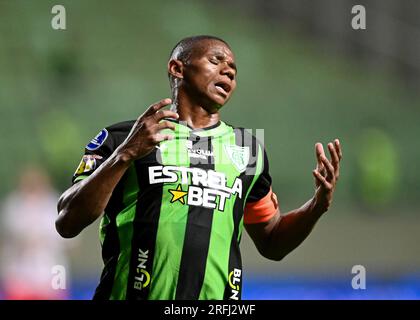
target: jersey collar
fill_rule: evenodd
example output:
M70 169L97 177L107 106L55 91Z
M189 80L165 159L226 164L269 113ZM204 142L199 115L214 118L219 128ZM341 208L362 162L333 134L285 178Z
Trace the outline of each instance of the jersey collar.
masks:
M211 126L203 128L198 129L194 129L187 125L186 122L176 120L172 119L165 119L171 121L177 124L177 129L179 132L191 134L202 137L215 137L220 136L225 134L229 131L229 127L222 121L219 120L217 123Z

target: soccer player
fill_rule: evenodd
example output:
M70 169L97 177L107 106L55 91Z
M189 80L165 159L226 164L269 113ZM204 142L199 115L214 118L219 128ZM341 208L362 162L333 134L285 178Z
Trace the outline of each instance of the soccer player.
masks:
M172 50L168 64L168 71L173 99L164 99L152 105L136 120L115 124L104 129L86 146L83 158L73 177L73 186L63 193L58 204L59 215L56 222L56 227L61 236L68 238L76 236L87 226L102 216L100 231L104 269L93 299L241 299L242 271L239 243L244 225L261 254L268 259L280 260L299 245L308 235L321 215L330 207L339 173L339 165L342 154L338 139L328 144L331 161L327 158L320 142L315 145L317 165L313 172L316 187L314 196L301 207L286 214L280 214L277 198L272 189L267 155L261 141L242 128L236 128L221 121L219 111L235 91L237 69L231 48L224 40L211 36L196 36L183 39ZM170 105L170 110L163 108Z

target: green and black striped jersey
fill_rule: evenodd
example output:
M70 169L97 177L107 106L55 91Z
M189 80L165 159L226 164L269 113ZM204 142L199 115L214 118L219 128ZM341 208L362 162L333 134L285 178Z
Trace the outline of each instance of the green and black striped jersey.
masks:
M249 132L242 128L235 128L220 121L216 125L195 131L186 125L175 121L176 130L167 132L174 135L174 139L160 143L149 155L135 161L118 183L106 208L100 226L100 235L104 268L94 299L241 299L242 265L239 245L243 228L244 210L246 202L255 202L267 195L271 187L271 180L268 170L268 162L263 145ZM127 121L105 128L87 145L81 162L73 177L73 183L87 177L104 162L125 139L133 126L134 121Z

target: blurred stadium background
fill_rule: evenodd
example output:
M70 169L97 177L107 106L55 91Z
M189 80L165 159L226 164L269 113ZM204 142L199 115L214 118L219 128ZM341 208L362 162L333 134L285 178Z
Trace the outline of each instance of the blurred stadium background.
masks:
M136 118L152 102L170 96L166 72L168 54L176 42L187 35L210 34L221 37L230 43L235 53L239 72L237 92L222 112L224 121L241 126L264 129L274 186L283 213L301 205L313 194L311 170L315 167L313 145L318 141L325 143L336 137L340 137L344 151L341 178L332 209L319 222L314 231L300 247L280 262L271 262L261 257L245 234L242 243L244 270L243 299L420 299L420 220L418 216L420 182L418 168L420 149L418 144L420 112L420 3L415 1L280 0L192 1L48 1L0 0L0 138L1 147L0 170L0 204L4 208L21 183L23 168L36 166L46 171L57 193L66 189L82 155L84 145L103 127L115 122ZM94 224L73 240L57 239L46 243L59 243L67 257L67 288L64 298L90 299L99 278L102 266L98 236L98 224ZM1 243L2 248L0 298L8 298L5 289L11 253L10 223L1 223ZM368 29L356 31L351 28L351 7L357 4L366 5ZM62 31L53 30L51 8L57 4L65 5L67 29ZM353 265L366 267L366 290L354 290L351 285ZM8 208L21 223L28 220L28 211ZM26 264L26 274L37 276L30 257ZM22 238L41 220L24 227ZM2 209L0 219L5 218L7 209ZM54 228L54 221L50 218L48 228Z

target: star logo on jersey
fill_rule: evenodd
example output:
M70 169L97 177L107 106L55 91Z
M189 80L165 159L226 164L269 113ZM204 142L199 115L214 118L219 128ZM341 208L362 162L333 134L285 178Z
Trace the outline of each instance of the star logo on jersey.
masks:
M234 165L237 169L241 173L245 171L249 161L249 147L242 147L234 145L224 145L225 151L228 156Z
M168 191L172 194L172 198L170 202L172 203L176 201L180 201L183 204L185 204L185 200L184 197L189 193L187 192L182 190L181 184L178 184L177 189L169 189Z

